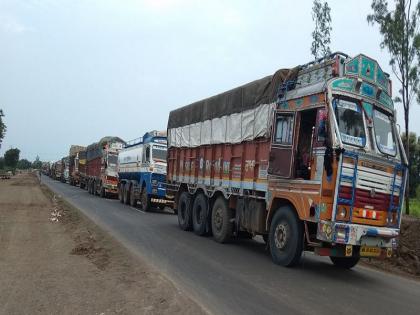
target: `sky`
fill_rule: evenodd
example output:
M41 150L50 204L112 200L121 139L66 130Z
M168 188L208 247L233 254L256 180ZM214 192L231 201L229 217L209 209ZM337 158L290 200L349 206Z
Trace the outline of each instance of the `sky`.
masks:
M271 74L278 69L292 67L311 61L311 33L314 26L311 16L312 0L249 0L245 1L191 0L0 0L0 108L4 110L7 132L0 151L0 157L9 148L18 147L22 157L33 161L38 154L43 161L53 161L67 155L71 144L87 145L97 141L104 136L118 136L126 140L134 139L151 130L166 130L169 111ZM344 52L351 56L363 53L377 60L386 72L391 73L388 51L379 48L381 38L377 27L368 25L365 16L371 12L369 0L330 0L333 32L331 50ZM410 129L420 135L420 106L413 104ZM402 105L397 104L399 124L404 127ZM394 96L398 86L394 78Z

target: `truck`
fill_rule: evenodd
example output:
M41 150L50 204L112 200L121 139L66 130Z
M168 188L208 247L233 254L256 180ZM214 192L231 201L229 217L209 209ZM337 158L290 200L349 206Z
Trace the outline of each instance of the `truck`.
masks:
M73 186L80 186L81 184L81 177L79 169L83 169L85 165L85 159L83 160L82 158L82 164L79 155L82 152L87 150L84 146L76 145L71 145L70 149L69 150L69 184Z
M49 162L42 162L41 170L44 175L49 176L51 168L51 163Z
M70 160L68 156L61 158L61 182L65 183L69 183L69 174L70 164Z
M132 206L136 206L139 200L144 211L149 211L154 205L162 209L167 205L172 205L172 200L167 198L165 185L166 177L166 169L167 139L166 132L151 131L145 134L143 137L127 142L123 149L119 151L118 158L118 196L121 203L129 204Z
M87 189L87 176L86 172L87 166L87 152L86 147L85 149L78 152L75 159L77 164L77 174L79 178L79 187L82 189Z
M362 54L352 57L339 52L291 69L280 69L272 75L209 98L171 111L168 122L168 151L167 194L173 197L177 208L179 227L184 230L192 230L198 235L212 235L215 241L224 243L243 233L251 237L261 235L266 242L274 263L285 266L295 266L299 261L303 251L311 251L318 255L329 256L333 264L340 268L351 269L364 257L385 259L393 254L400 231L402 207L406 182L407 160L397 128L390 78L375 60Z
M101 138L99 141L88 146L86 150L86 175L87 187L89 194L98 195L104 198L105 197L118 194L117 183L118 185L117 174L118 151L123 147L125 142L118 137L108 137L110 136Z
M62 161L61 159L57 161L53 164L53 171L52 175L53 179L61 181L62 180L63 172L63 168Z

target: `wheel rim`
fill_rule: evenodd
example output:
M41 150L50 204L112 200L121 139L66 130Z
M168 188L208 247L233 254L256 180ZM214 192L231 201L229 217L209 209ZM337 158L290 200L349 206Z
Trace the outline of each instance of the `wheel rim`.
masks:
M285 248L288 242L289 235L288 226L286 223L281 223L277 225L276 228L274 235L275 246L279 249L282 250Z
M221 208L217 208L214 214L214 228L218 231L220 231L222 229L223 223L222 209Z

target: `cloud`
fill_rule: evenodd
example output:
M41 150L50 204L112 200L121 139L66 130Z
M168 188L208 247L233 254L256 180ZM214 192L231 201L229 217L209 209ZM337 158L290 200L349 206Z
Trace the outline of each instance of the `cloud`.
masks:
M0 32L16 34L21 34L31 30L32 29L28 27L19 21L14 17L10 15L0 15Z
M182 0L145 0L143 4L148 8L155 10L162 10L179 7L185 5L186 3L190 1Z

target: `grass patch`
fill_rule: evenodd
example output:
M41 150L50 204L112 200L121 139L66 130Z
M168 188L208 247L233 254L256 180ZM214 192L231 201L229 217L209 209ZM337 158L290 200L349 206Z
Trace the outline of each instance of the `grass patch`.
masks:
M411 198L409 202L410 204L410 215L417 216L415 217L420 217L420 199L416 198Z

